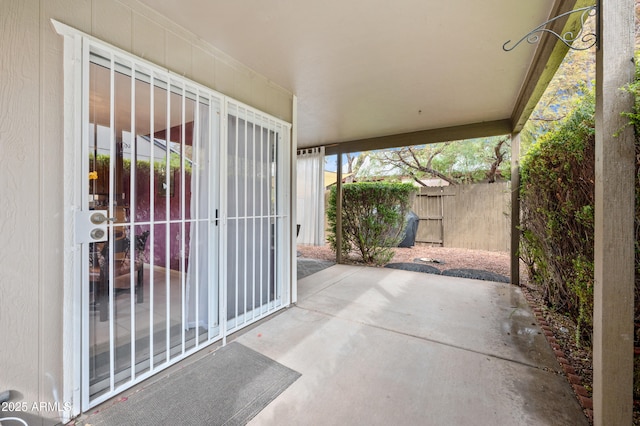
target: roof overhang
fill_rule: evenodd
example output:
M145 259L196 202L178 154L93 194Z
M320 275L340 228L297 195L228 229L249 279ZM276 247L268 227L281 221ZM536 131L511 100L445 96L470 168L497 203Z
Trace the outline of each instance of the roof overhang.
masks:
M507 40L517 40L546 20L588 3L582 0L543 0L520 2L510 0L468 1L403 0L395 3L384 0L326 0L322 2L293 0L249 0L241 2L197 0L140 0L148 6L297 96L297 142L299 148L325 145L329 153L344 152L506 134L520 131L567 52L566 45L545 34L538 44L524 44L507 53L501 48ZM579 15L554 21L551 28L560 34L577 26Z

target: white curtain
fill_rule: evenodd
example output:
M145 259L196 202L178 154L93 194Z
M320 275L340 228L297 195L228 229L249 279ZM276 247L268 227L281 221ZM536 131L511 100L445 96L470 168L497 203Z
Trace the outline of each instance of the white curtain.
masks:
M324 147L298 151L297 160L297 223L300 227L299 233L297 239L297 243L301 244L320 245L325 245L324 230L325 225L324 216L324 199L325 195L324 178Z
M211 171L209 154L210 148L210 106L200 104L199 120L195 123L199 129L199 137L193 139L193 150L194 156L191 168L191 186L190 209L192 221L189 226L189 252L186 283L186 329L197 327L207 328L209 321L209 274L213 272L209 267L209 259L211 247L209 245L209 222L212 215L209 196L210 192L209 184ZM217 310L216 305L211 308ZM217 323L215 317L212 322Z

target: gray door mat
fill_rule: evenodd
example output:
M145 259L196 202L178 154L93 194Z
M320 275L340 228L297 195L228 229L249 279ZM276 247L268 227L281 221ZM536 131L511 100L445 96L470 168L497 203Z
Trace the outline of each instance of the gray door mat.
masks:
M94 414L91 414L79 424L87 425L167 425L171 424L196 425L244 425L301 376L299 373L284 366L271 359L236 342L232 342L186 367L158 380L149 386Z

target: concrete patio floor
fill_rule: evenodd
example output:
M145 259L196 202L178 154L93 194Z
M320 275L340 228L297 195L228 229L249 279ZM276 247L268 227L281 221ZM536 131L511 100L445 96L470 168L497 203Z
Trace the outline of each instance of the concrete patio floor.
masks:
M235 340L299 372L303 375L253 419L251 425L328 425L584 425L588 423L552 351L518 288L504 284L388 269L336 265L300 280L297 305L243 333Z

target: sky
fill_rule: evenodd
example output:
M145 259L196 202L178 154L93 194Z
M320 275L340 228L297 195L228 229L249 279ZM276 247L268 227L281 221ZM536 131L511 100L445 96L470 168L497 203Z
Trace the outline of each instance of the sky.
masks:
M330 155L325 157L325 170L332 172L337 172L337 155ZM347 173L348 167L346 159L346 155L343 154L343 165L342 169L343 173ZM361 153L357 152L351 154L356 157Z

